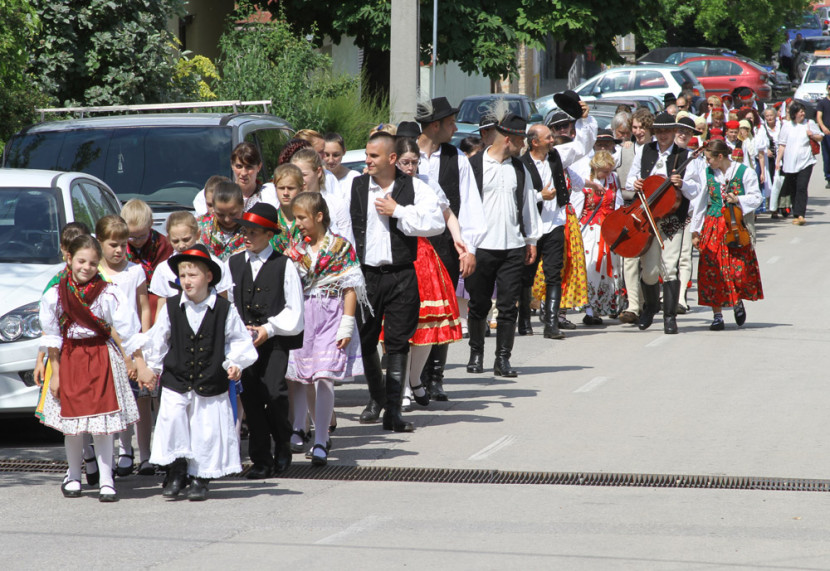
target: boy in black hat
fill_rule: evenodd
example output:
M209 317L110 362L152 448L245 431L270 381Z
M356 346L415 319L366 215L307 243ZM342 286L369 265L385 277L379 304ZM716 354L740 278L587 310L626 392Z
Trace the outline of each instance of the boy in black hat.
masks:
M258 350L258 360L242 373L243 392L241 396L249 429L249 453L253 466L246 476L250 479L266 478L289 467L291 462L290 438L293 427L288 418L289 405L287 384L285 378L288 362L288 351L302 347L304 322L303 318L304 306L302 286L297 271L289 259L273 250L269 242L280 230L277 209L266 203L257 203L236 222L243 226L246 251L234 255L227 261L234 283L233 300ZM272 438L275 446L272 453Z
M449 230L429 239L447 270L454 287L458 286L460 275L469 275L475 269L475 252L486 231L484 212L481 198L466 155L450 143L452 136L457 130L455 119L458 109L452 107L446 98L440 97L419 106L416 119L422 126L422 132L417 141L420 149L419 174L427 176L430 184L438 183L450 202L450 209L457 218L467 251L462 254L457 252ZM448 397L443 389L443 375L449 344L434 345L420 379L430 393L430 398L437 401L447 401ZM488 122L493 118L484 112L482 119L484 123L481 139L485 139Z
M241 370L255 362L257 355L250 337L235 308L213 289L221 277L221 268L211 257L204 245L197 244L166 262L181 281L182 292L166 300L152 329L148 332L147 363L160 377L162 389L150 463L169 467L162 495L174 499L182 490L188 475L194 479L186 496L192 501L206 500L209 480L241 471L239 443L228 393L229 383L240 378Z
M517 305L522 285L523 267L535 261L537 240L541 237L541 223L531 176L518 157L525 144L527 120L508 111L499 122L494 142L489 148L469 159L485 208L487 231L476 253L476 270L465 282L470 295L468 323L470 354L467 371L471 373L483 373L483 359L486 316L490 309L493 287L497 284L497 342L494 375L512 377L518 376L509 361L513 346L517 316Z

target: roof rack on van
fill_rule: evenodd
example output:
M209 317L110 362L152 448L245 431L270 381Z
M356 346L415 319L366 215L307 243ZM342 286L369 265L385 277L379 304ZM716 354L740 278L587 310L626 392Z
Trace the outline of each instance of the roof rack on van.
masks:
M191 102L156 104L115 105L110 106L74 107L52 108L41 108L37 109L43 122L47 113L78 113L81 119L87 114L130 111L134 112L147 111L164 111L208 108L231 107L234 113L238 113L238 107L262 105L264 113L268 113L268 107L272 104L271 100L246 101L236 100L228 100L226 101L198 102Z

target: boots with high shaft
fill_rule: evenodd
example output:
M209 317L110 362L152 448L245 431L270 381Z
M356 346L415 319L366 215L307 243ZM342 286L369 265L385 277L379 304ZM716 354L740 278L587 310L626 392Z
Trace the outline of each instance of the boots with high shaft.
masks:
M546 292L544 308L544 338L551 339L562 339L566 338L559 328L559 314L561 295L561 284L557 285L550 285L546 287Z
M401 402L408 363L408 354L395 353L387 355L386 386L386 401L383 419L383 429L398 432L413 432L415 427L412 423L404 421L401 415Z
M470 357L467 366L467 373L479 374L484 372L483 365L484 342L485 330L488 326L486 320L478 319L468 318L468 329L469 335Z
M654 317L660 309L659 301L660 291L660 287L659 283L648 285L642 282L641 291L644 301L643 308L639 317L638 326L639 330L646 330L652 325Z
M518 372L512 368L509 359L511 357L514 340L514 329L512 324L499 322L497 330L497 337L496 358L494 364L494 375L512 378L517 376Z
M680 282L676 280L663 282L663 310L664 334L677 334L678 330L676 320L677 309L679 297Z

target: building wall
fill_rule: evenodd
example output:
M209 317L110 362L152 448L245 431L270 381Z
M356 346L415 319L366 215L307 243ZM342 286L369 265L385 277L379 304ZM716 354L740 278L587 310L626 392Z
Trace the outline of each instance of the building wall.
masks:
M183 49L205 56L214 61L219 57L219 39L224 30L227 16L234 10L234 0L189 0L184 4L188 15L182 19L174 18L170 24L170 31L184 43Z
M491 83L489 79L479 74L470 75L461 70L457 62L450 62L446 64L438 64L436 71L436 96L442 96L447 97L451 104L457 106L463 98L472 95L490 94L491 90ZM421 65L420 75L421 93L431 94L432 76L432 66Z

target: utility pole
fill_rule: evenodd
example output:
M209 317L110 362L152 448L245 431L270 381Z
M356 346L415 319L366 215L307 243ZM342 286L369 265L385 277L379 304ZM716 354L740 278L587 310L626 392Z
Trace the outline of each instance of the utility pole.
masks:
M419 51L419 31L420 17L418 0L392 0L391 13L390 72L390 121L396 124L405 120L413 120L416 112L420 70Z

